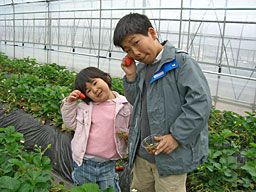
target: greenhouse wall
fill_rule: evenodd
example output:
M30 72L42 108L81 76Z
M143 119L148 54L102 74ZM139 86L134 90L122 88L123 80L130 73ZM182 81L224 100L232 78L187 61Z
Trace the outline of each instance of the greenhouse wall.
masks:
M112 41L114 28L120 18L126 14L133 12L146 14L152 22L158 33L159 40L163 41L167 39L175 46L187 52L198 61L206 76L210 86L214 106L222 110L229 110L240 113L244 113L244 111L255 112L256 104L256 1L252 0L237 1L233 0L156 0L152 1L148 0L57 0L38 1L20 0L0 0L0 51L12 58L20 58L27 57L34 58L41 63L56 63L66 67L71 70L77 71L89 66L95 66L108 72L113 76L122 77L123 73L120 66L121 60L125 54L121 49L114 46Z

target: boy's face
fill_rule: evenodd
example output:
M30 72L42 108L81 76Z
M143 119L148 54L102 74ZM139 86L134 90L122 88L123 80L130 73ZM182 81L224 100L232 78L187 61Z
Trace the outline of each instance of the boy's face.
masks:
M148 30L148 36L145 36L141 34L135 34L129 35L125 37L122 43L122 47L125 52L127 52L128 56L136 60L145 64L149 64L153 63L158 54L162 49L163 47L159 41L158 41L156 32L155 31L151 26Z

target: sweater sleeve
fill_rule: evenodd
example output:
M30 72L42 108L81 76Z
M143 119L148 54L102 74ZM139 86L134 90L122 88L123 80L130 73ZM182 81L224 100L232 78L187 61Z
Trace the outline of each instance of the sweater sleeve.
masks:
M63 121L65 125L66 126L71 129L76 129L76 121L77 111L77 107L78 103L76 102L72 102L70 103L66 101L66 99L65 98L62 102L61 109L61 113Z

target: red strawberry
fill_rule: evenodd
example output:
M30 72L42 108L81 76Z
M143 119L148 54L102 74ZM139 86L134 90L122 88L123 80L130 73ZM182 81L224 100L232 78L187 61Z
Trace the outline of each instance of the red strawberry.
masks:
M125 57L124 62L126 67L127 66L128 66L132 64L133 63L133 59L129 58L130 57Z
M116 171L123 171L124 170L124 166L120 166L122 165L118 166L115 167Z
M80 99L85 99L87 97L82 93L80 93L79 96Z

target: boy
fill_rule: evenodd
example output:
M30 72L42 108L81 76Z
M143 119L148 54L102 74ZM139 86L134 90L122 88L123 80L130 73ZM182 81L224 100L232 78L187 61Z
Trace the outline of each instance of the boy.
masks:
M147 16L136 13L130 13L119 20L115 29L113 39L114 45L122 48L127 54L128 58L138 61L138 65L133 61L131 65L125 65L126 58L124 58L121 66L125 74L123 79L125 95L130 103L133 105L133 113L129 137L129 163L133 168L133 179L131 185L131 189L136 189L140 192L161 192L165 191L182 192L186 191L186 181L187 173L193 170L199 165L206 161L208 152L208 119L210 114L211 102L211 97L207 81L199 66L196 61L183 52L179 51L167 41L160 43L157 37L157 34ZM159 142L154 155L148 154L141 144L144 138L152 134L160 135L154 138Z

